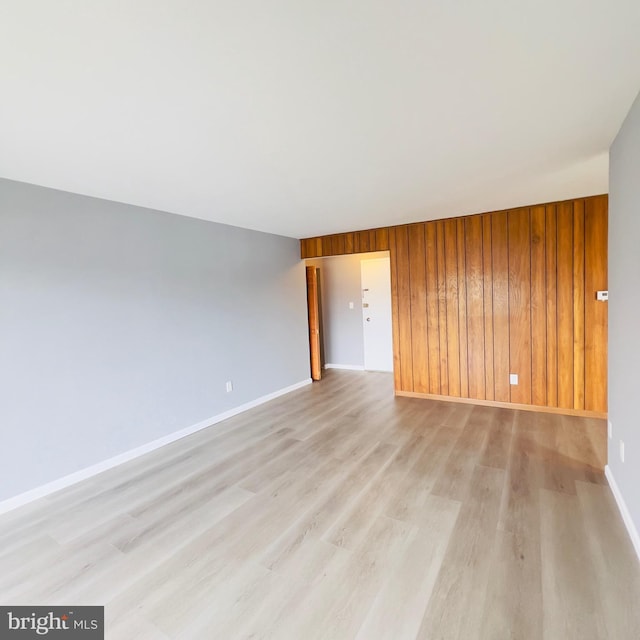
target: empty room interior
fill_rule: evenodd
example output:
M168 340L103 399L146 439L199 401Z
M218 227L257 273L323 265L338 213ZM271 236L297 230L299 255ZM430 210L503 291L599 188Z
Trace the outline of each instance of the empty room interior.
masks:
M0 637L35 637L70 629L75 637L120 639L423 640L639 640L640 634L640 197L640 5L637 0L453 3L405 2L100 2L5 1L0 11L0 429Z

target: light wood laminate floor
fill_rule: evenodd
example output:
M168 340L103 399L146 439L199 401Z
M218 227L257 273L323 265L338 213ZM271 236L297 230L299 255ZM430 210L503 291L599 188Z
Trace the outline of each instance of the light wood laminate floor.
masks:
M407 398L394 398L389 374L331 371L323 380L13 512L0 517L0 600L2 604L106 604L107 639L212 639L363 640L464 639L635 640L640 638L640 567L602 472L607 430L602 421Z

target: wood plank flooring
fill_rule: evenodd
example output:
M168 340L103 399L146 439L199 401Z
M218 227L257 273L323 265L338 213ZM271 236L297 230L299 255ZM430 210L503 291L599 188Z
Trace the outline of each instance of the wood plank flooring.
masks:
M323 380L65 490L0 517L0 603L5 604L106 604L107 639L435 640L440 639L640 639L640 567L603 474L606 440L604 421L407 398L394 398L392 375L331 370Z

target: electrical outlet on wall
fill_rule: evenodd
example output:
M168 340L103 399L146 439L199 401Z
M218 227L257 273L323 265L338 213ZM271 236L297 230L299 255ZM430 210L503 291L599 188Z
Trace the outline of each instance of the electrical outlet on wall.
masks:
M609 419L608 421L608 438L611 439L612 439L613 432L612 431L612 423Z
M510 374L509 378L510 380L510 385L518 385L518 374Z
M233 391L233 385L232 381L227 381L226 384L226 392L229 393Z

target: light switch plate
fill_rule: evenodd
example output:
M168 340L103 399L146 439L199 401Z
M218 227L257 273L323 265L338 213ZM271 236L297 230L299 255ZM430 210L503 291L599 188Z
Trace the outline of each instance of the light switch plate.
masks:
M518 385L518 374L510 374L509 378L510 380L510 385Z

